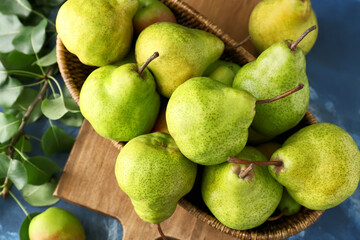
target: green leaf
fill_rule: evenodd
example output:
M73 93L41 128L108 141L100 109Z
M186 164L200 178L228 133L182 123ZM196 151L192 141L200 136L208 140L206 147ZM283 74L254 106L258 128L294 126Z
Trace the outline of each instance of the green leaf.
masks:
M16 50L23 53L27 54L31 54L38 53L42 47L45 41L45 31L47 24L47 20L43 19L38 25L34 26L35 27L31 26L22 27L21 32L16 36L12 42Z
M54 47L48 54L42 57L37 61L35 62L34 63L40 66L41 66L45 67L50 66L56 63L57 62L56 53L56 47Z
M70 112L76 113L80 111L79 107L76 103L72 98L64 98L64 102L66 109Z
M26 184L21 191L23 198L30 204L34 206L49 206L54 204L60 200L52 195L56 187L57 183L56 181L52 180L53 181L49 182L40 185L36 185Z
M0 113L0 142L3 143L10 139L16 132L18 129L20 125L21 121L18 119L13 115L9 114L5 114L1 112Z
M17 100L14 105L14 107L20 110L25 111L35 99L38 95L39 91L37 91L31 88L25 88ZM36 121L38 118L42 116L41 105L41 103L38 103L35 107L30 116L28 120L28 123L32 123Z
M41 106L42 113L47 117L52 120L56 120L61 118L63 116L68 112L67 107L66 109L63 99L60 97L56 97L58 98L50 99L47 98L43 100Z
M6 70L3 65L1 61L0 62L0 86L2 86L5 82L7 78L7 73L2 72L5 71L6 71Z
M17 79L10 77L9 77L5 83L0 89L0 105L4 106L5 107L11 107L16 101L20 95L23 90L23 86L22 85Z
M84 118L80 112L75 113L69 112L68 112L60 119L63 123L69 126L78 127L80 127L82 124Z
M37 5L46 6L53 6L51 7L57 6L63 3L66 0L33 0Z
M21 151L22 152L31 152L32 150L32 146L29 140L23 135L19 138L19 139L15 145L15 148Z
M54 154L52 153L61 152L68 152L70 151L75 140L71 135L67 133L62 129L56 126L50 126L47 130L42 137L41 141L41 145L44 152L48 156Z
M28 17L31 11L31 6L27 0L1 0L0 3L0 12L1 12L7 15L11 15L13 14L22 17Z
M0 52L7 53L13 51L14 49L12 42L15 37L20 31L22 27L22 25L17 16L13 15L5 15L1 13L0 14Z
M7 155L0 153L0 178L4 178L6 177L8 172L9 166L11 160Z
M14 159L10 161L8 172L8 176L9 178L14 184L17 188L17 189L21 190L25 185L27 181L27 174L26 170L24 166L20 161Z
M39 214L41 213L39 212L32 212L34 213L30 213L29 216L25 217L25 219L23 221L19 230L19 239L22 240L30 240L29 235L29 227L31 220L29 219L32 219Z
M48 158L40 156L36 156L38 157L32 157L28 159L29 160L24 162L24 166L27 172L28 177L27 182L29 184L39 185L44 183L50 180L52 176L58 172L61 172L62 170L55 162Z

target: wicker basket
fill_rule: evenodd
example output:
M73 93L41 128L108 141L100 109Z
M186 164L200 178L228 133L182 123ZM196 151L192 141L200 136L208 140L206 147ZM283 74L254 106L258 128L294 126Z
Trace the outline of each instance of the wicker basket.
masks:
M305 229L316 221L324 211L315 211L304 208L297 214L289 217L283 217L278 220L270 222L266 222L259 227L245 231L241 231L228 228L218 221L210 212L202 200L200 192L200 181L202 170L200 165L197 179L193 189L190 193L180 200L179 205L201 220L220 231L240 239L280 239L292 236ZM213 33L221 39L225 44L225 51L220 59L231 61L243 65L256 59L228 35L200 14L185 3L179 0L160 0L164 3L172 10L177 19L178 23L188 27L200 29ZM57 58L59 67L61 74L70 93L74 100L79 104L79 95L82 85L87 77L95 68L82 64L76 56L67 51L59 38L57 40ZM307 125L317 123L315 117L308 111L304 118L298 126L281 137L284 138L299 129ZM125 143L113 141L113 143L120 151Z

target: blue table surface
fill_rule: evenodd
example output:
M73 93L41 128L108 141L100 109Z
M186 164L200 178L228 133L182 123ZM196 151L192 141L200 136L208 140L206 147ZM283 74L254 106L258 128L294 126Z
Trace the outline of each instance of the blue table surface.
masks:
M312 0L312 4L318 18L319 34L315 46L307 56L307 72L311 88L311 98L309 108L320 122L329 122L339 125L351 134L359 147L360 145L360 29L360 0L341 0L319 1ZM340 205L325 212L317 222L304 231L288 239L324 239L328 240L337 239L344 239L348 240L359 239L360 231L360 189L358 188L354 194ZM95 212L64 201L60 201L55 205L71 211L79 218L85 229L86 235L89 240L96 239L113 240L122 238L122 225L114 219ZM13 240L18 239L18 230L25 216L10 195L6 200L0 199L0 240ZM47 129L47 121L43 119L25 130L33 135L40 136ZM65 165L68 154L57 154L50 157L62 167ZM21 196L14 190L17 196L24 205L28 212L40 212L46 209L31 206L22 200ZM42 154L39 143L33 142L35 155ZM76 137L78 128L65 127L66 131Z

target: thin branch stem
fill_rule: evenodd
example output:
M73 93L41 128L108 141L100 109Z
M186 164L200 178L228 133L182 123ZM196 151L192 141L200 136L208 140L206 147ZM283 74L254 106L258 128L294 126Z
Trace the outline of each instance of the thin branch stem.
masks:
M243 179L248 175L250 171L254 169L256 165L253 163L251 163L244 171L240 172L239 177L241 177Z
M138 72L142 77L142 73L144 70L148 65L148 64L156 58L159 57L159 53L157 52L156 52L151 56L146 60L146 61L140 68L138 71Z
M233 157L230 156L227 161L233 163L249 165L251 164L260 165L268 165L281 166L284 164L280 161L254 161L241 159Z
M296 51L297 46L309 33L317 28L317 26L315 25L313 26L308 29L293 43L292 43L290 47L291 51Z
M282 212L276 216L272 217L270 217L266 220L269 221L275 221L279 219L284 216L284 212Z
M10 190L9 193L19 206L25 214L29 219L30 221L31 219L31 217L30 216L24 207L21 203Z
M16 0L17 3L24 8L29 11L32 12L37 15L44 19L46 19L51 25L55 27L55 24L49 19L39 12L30 8L22 3L21 0Z
M28 77L43 78L43 76L42 75L27 71L19 70L0 70L0 73L11 74L15 75Z
M160 235L163 240L167 240L167 239L163 232L161 228L160 224L161 223L157 224L158 231Z
M300 83L299 85L292 89L286 92L275 97L270 99L258 100L256 101L256 105L260 104L269 103L279 100L288 96L300 90L304 87L304 84Z
M24 85L17 86L15 87L4 88L1 90L11 90L23 87L30 87L34 86L39 85L45 81L44 79L40 81L35 83Z
M61 87L57 80L53 77L52 76L48 76L48 78L55 82L56 86L57 85L61 98L64 98L63 95Z

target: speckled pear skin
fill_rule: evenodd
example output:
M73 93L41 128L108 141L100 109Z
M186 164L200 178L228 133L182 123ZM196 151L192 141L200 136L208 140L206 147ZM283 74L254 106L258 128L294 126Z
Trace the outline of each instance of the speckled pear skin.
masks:
M287 139L281 148L274 152L271 159L273 161L283 161L283 167L279 167L269 166L269 170L273 177L286 188L290 195L300 204L310 209L317 210L329 209L338 205L350 196L351 196L358 186L360 165L360 153L356 144L350 135L343 129L335 125L328 123L320 123L313 125L307 126L291 136Z
M248 129L255 114L255 98L247 92L231 88L215 80L204 77L197 77L189 80L180 86L175 90L168 103L166 113L166 119L169 132L174 139L182 153L188 158L196 163L204 165L212 165L221 163L226 161L229 156L234 156L240 152L245 146L248 134Z
M130 63L119 67L110 65L101 67L92 72L85 81L81 89L79 99L80 110L83 115L91 124L97 133L106 138L117 141L128 141L135 137L150 131L155 123L160 106L160 97L156 90L156 84L151 74L148 69L144 69L142 77L137 73L139 65Z
M34 217L31 221L29 227L29 238L32 240L48 240L52 239L71 240L85 240L85 234L84 229L82 225L78 219L70 212L66 210L56 207L50 207L45 211Z
M233 82L235 75L232 69L226 66L221 65L212 72L209 76L209 78L211 78L220 82L221 82L230 87L232 87Z
M295 214L300 211L301 207L301 205L294 200L287 191L288 190L284 189L282 197L280 202L278 208L285 216L290 216Z
M102 66L110 64L120 60L126 55L130 48L133 34L133 28L132 19L136 12L138 7L138 0L67 0L61 7L58 13L56 21L56 29L65 47L72 53L76 55L83 64L94 66Z
M135 51L136 59L139 64L144 63L150 55L157 51L160 56L149 64L149 68L154 75L157 85L160 94L169 98L175 89L184 82L189 79L195 77L200 77L208 66L219 58L223 52L224 48L224 44L217 36L201 30L189 28L175 23L165 22L152 24L141 32L136 42Z
M165 133L156 132L137 137L128 142L121 151L117 159L115 169L115 174L120 187L130 198L139 217L147 222L154 223L159 223L170 217L175 210L178 201L192 189L195 181L197 170L197 165L184 157L181 153L170 135Z
M305 30L314 25L317 25L317 18L312 8L310 0L263 0L253 10L249 19L249 31L252 41L259 52L262 52L273 44L280 41L287 40L296 40ZM299 46L303 49L305 53L309 52L315 43L318 35L318 29L316 29L300 42Z
M218 165L210 166L206 166L204 170L201 190L203 199L208 208L219 221L229 227L238 230L244 230L253 228L258 226L265 222L270 217L277 207L280 201L282 195L283 187L271 177L266 166L257 166L252 170L253 174L252 179L241 179L234 171L234 166L238 165L246 168L248 165L242 165L227 162ZM266 157L253 147L245 147L241 153L235 157L247 160L260 161L267 161Z
M248 63L239 70L234 79L233 87L239 89L248 91L258 100L269 99L281 94L294 88L301 83L304 83L304 88L280 100L270 103L260 104L256 106L256 114L252 126L256 131L266 137L274 137L292 128L298 124L304 116L306 112L309 103L310 91L309 85L306 73L306 63L304 55L300 48L293 52L289 48L285 42L280 42L273 45L261 54L256 61Z

